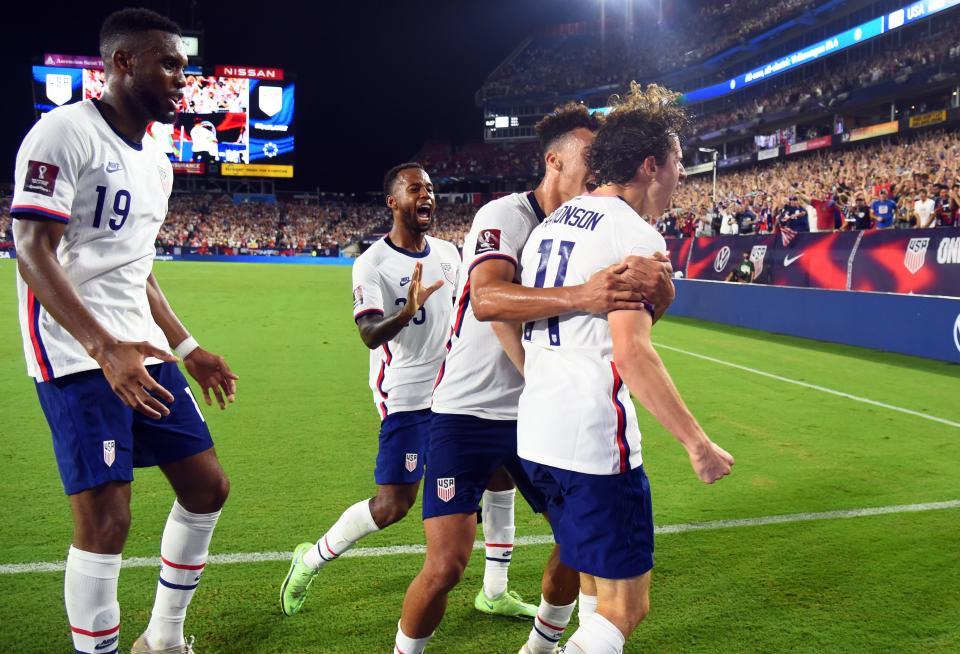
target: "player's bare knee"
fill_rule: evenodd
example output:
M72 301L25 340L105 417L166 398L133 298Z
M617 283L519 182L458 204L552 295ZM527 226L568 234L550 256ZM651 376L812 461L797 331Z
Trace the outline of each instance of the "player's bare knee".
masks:
M131 519L129 510L123 507L98 514L92 521L88 521L84 524L78 524L75 539L80 542L75 544L81 549L86 549L100 553L116 553L122 551L130 528Z
M438 590L443 591L448 591L452 589L459 583L463 576L466 565L466 561L457 556L440 556L428 562L426 571L431 584Z
M219 511L225 504L229 495L230 489L230 481L226 474L221 470L216 479L212 481L209 501L212 506L216 506L210 512Z
M649 599L645 597L611 607L604 607L602 610L603 615L620 629L626 637L644 620L649 611Z
M228 477L221 469L215 474L211 475L202 483L184 493L178 495L178 501L188 512L200 514L213 513L221 510L225 504L230 491L230 482Z
M407 515L412 505L406 498L394 496L392 497L383 497L377 496L371 504L371 514L378 527L382 529L401 520Z

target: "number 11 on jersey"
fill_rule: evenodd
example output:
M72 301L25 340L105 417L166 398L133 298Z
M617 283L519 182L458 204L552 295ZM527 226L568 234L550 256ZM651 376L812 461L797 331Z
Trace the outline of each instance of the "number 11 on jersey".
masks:
M544 288L547 267L554 248L555 239L543 239L540 244L538 250L540 257L534 284L535 288ZM556 275L552 287L558 287L563 286L567 271L570 255L576 243L569 241L560 241L558 250L559 262ZM560 345L559 317L552 317L547 320L550 345L556 346ZM535 321L525 323L524 330L524 339L530 341Z

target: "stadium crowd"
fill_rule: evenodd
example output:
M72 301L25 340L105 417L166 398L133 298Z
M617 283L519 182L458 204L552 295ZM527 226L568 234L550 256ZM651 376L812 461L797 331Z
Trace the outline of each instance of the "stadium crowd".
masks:
M706 3L693 13L667 13L662 24L668 28L655 31L644 29L644 25L658 20L654 8L633 7L634 14L621 22L617 19L608 20L606 26L579 24L566 33L538 36L516 55L495 70L480 89L480 96L486 98L557 94L614 84L622 85L639 77L646 78L691 64L727 49L766 29L816 5L814 0L786 0L772 4L762 0L727 0L726 2ZM690 51L690 44L702 44Z
M210 252L267 251L288 254L307 251L325 251L332 254L365 237L386 233L390 228L391 216L384 204L324 198L321 202L283 201L272 204L257 202L235 202L227 195L196 195L175 195L171 200L168 216L158 235L157 246L164 251L183 246L198 248L200 253ZM433 236L461 244L475 211L474 207L460 204L438 203Z
M499 179L507 178L530 179L539 177L541 170L539 149L535 142L519 142L521 143L470 144L457 148L444 144L427 144L414 159L421 162L436 181L462 180Z
M655 222L666 236L688 237L704 234L735 234L770 233L785 225L796 231L865 229L888 226L906 228L952 226L957 224L960 205L960 132L932 131L911 140L887 141L845 150L824 150L804 156L719 175L717 179L717 205L712 204L712 178L709 174L689 177L675 194L673 208Z
M684 238L703 235L769 233L788 225L793 231L867 229L888 224L899 229L960 225L960 132L931 131L912 139L893 140L840 150L829 149L720 174L717 179L717 204L712 203L712 178L709 174L688 177L675 194L672 208L654 221L664 236ZM194 247L201 253L265 252L290 254L309 251L335 254L360 239L386 233L390 227L390 212L382 203L324 197L321 201L235 202L229 195L177 194L171 197L168 216L157 238L158 249L169 252L175 247ZM438 202L432 235L461 246L477 209L474 204ZM0 198L0 250L13 246L8 197Z
M736 94L727 97L723 103L729 107L697 118L696 131L702 134L757 118L761 118L788 109L800 109L811 103L817 103L825 108L833 105L851 91L905 76L935 63L954 60L960 57L960 37L955 31L940 36L873 55L868 63L862 61L832 65L827 61L828 70L821 76L784 87L775 91L747 92L747 98ZM960 19L954 27L960 27Z

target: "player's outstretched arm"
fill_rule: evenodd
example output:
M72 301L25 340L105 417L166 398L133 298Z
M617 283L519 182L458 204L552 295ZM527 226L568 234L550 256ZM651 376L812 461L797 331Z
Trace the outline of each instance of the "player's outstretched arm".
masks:
M49 221L19 219L14 221L13 227L18 253L18 270L45 310L76 339L100 366L112 389L127 406L151 418L157 419L170 413L164 402L174 402L173 396L150 376L143 364L144 358L150 356L166 361L176 361L175 357L148 342L121 342L106 330L86 308L57 259L56 251L65 230L65 225Z
M608 317L613 343L613 355L618 371L632 394L686 449L693 469L701 480L710 484L729 474L734 463L732 456L710 440L684 403L650 340L652 319L646 311L619 311L611 313Z
M358 318L357 324L361 339L368 348L375 349L395 338L406 325L410 322L430 296L444 285L443 280L437 280L427 288L422 286L422 264L418 262L414 268L409 285L407 299L397 312L389 316L373 315L368 315Z
M547 318L574 312L600 314L615 310L634 310L643 308L647 302L653 303L661 316L673 298L672 270L668 258L658 253L657 257L628 257L625 261L597 272L584 284L570 287L542 288L524 287L514 282L516 267L512 262L502 259L490 259L477 264L470 273L471 298L474 314L480 321L522 322Z
M200 347L193 341L194 348L184 354L183 360L185 368L200 385L207 405L212 406L211 390L221 410L225 409L227 403L234 403L236 395L236 381L240 378L231 371L224 358ZM175 314L152 272L147 279L147 296L152 316L163 332L169 344L173 349L191 339L190 334Z

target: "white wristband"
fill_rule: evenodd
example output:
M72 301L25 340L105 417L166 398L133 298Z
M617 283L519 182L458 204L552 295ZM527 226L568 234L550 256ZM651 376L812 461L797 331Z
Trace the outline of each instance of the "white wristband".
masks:
M193 351L199 347L197 340L191 336L189 336L175 347L174 350L177 356L182 360L189 356Z

